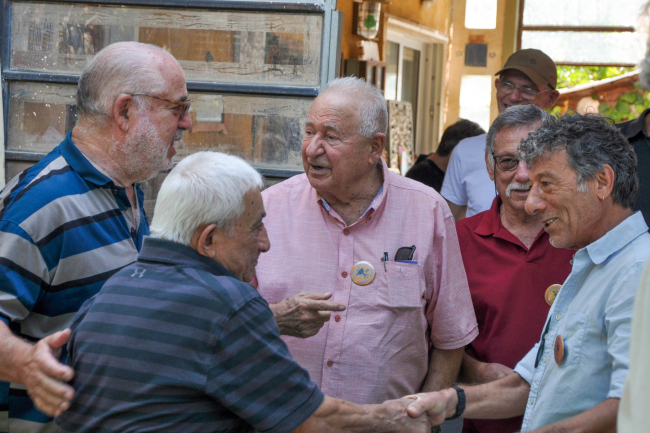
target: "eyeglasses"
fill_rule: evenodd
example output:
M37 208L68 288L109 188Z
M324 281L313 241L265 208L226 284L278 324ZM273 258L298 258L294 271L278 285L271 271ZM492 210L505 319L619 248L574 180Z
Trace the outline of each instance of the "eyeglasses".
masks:
M499 168L500 170L505 171L512 171L516 169L520 161L515 156L508 154L500 155L496 156L493 151L492 156L495 162L495 166Z
M536 98L539 94L554 90L550 88L540 92L533 88L529 87L517 87L509 81L500 80L497 87L503 94L507 95L511 94L516 90L518 90L521 97L526 100L532 100Z
M160 100L174 105L180 107L182 111L178 120L182 120L188 112L190 107L191 102L190 100L180 101L175 101L156 96L143 93L125 93L131 96L144 96Z

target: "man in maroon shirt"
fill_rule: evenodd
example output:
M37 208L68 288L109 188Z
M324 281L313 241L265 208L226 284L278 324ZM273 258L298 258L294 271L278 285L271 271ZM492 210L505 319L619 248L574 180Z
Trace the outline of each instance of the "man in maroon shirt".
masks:
M489 210L458 222L457 229L461 251L479 327L479 335L466 349L461 370L461 381L469 383L482 383L491 381L511 373L515 365L538 341L552 301L548 288L555 284L561 285L570 272L573 251L565 249L557 249L552 246L539 218L527 214L524 207L530 188L527 166L515 157L520 142L543 123L553 121L550 115L534 105L510 107L497 117L488 132L486 142L486 165L490 176L494 181L498 194ZM465 420L463 433L508 433L520 431L522 417L503 420Z

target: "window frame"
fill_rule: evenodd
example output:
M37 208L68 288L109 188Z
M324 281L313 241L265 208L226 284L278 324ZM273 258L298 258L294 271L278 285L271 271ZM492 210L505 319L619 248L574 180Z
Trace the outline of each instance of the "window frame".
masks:
M523 21L524 16L525 0L519 0L517 27L517 51L522 49L522 35L524 31L551 31L586 32L609 33L635 33L636 29L632 26L569 26L563 25L559 26L549 25L525 25ZM635 63L610 63L606 62L602 63L586 62L563 62L558 64L572 66L586 66L609 67L633 67L638 65Z
M57 4L72 4L100 6L136 6L157 9L200 10L238 12L281 13L321 15L323 20L321 39L321 47L320 82L319 86L222 83L187 79L187 89L191 92L202 92L227 96L232 95L306 98L313 100L340 71L343 13L336 10L336 0L193 0L189 6L180 0L41 0L42 3ZM5 175L5 165L7 161L28 162L37 162L44 157L46 153L7 150L7 145L10 109L9 88L11 83L23 82L67 84L77 85L80 76L73 73L55 73L11 69L11 35L12 4L31 1L0 0L0 78L2 93L0 108L2 115L0 119L0 188L4 187ZM270 179L282 180L303 172L304 170L257 167L253 164L260 174Z

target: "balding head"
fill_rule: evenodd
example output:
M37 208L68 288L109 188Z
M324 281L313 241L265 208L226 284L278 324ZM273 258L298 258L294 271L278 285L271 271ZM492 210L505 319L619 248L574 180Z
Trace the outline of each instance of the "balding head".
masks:
M115 101L121 94L138 92L152 94L164 93L167 89L167 82L162 78L163 61L171 61L180 67L172 55L158 46L133 42L120 42L112 44L101 50L83 70L78 84L77 107L81 120L87 119L96 122L106 122L110 118L112 107ZM136 101L143 107L152 102L147 98L141 98Z

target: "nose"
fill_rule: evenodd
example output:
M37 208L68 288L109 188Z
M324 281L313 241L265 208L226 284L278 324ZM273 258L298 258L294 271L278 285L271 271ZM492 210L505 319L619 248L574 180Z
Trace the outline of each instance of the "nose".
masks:
M527 197L525 205L525 209L528 214L533 215L537 215L542 213L546 206L546 202L541 195L541 191L539 186L533 185Z
M529 178L528 169L526 164L524 161L520 161L516 169L515 174L515 181L519 183L525 183L529 182Z
M258 242L258 247L259 251L263 253L269 251L270 247L271 247L267 232L265 227L263 226L261 231L260 234Z
M523 99L519 88L517 87L515 87L513 91L509 96L511 100L516 101L522 101Z
M192 127L192 122L189 110L179 119L178 124L178 129L185 130L190 130Z
M315 134L311 136L305 136L304 139L303 146L305 154L308 158L312 159L324 153L324 150L321 142L322 136L321 138L319 134Z

